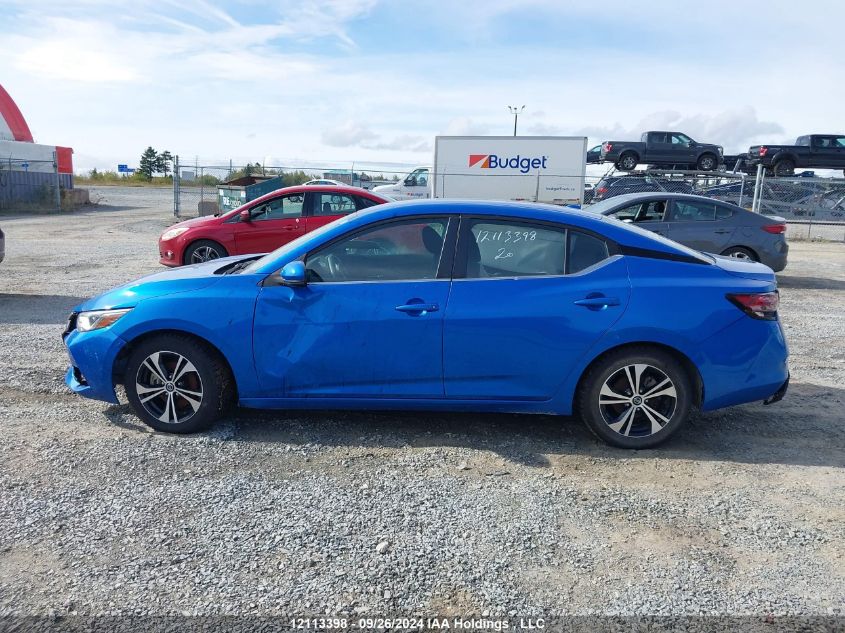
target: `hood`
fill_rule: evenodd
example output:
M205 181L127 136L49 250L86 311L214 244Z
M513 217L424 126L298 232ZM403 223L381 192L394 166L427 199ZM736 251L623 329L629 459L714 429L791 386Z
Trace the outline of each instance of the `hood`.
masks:
M161 232L163 233L176 228L188 228L216 224L220 222L223 216L200 216L202 217L193 218L185 220L169 226Z
M398 184L382 185L373 188L371 191L375 193L387 193L392 192L399 191L402 183L396 183Z
M776 278L772 269L761 263L730 257L712 254L707 254L708 257L712 257L716 265L729 274L739 277L768 282L776 283Z
M90 299L76 307L73 311L80 311L132 307L146 299L201 289L219 281L220 276L213 273L228 263L244 259L244 255L234 257L222 258L198 264L170 269L143 277Z

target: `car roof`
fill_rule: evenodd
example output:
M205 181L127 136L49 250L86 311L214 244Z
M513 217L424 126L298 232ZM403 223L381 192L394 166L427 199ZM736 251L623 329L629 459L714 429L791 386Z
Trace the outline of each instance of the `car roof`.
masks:
M355 187L347 185L307 185L303 184L277 189L245 203L252 205L274 198L280 195L295 193L315 193L324 192L342 194L349 194L363 196L381 202L391 202L392 199L359 187ZM242 207L239 207L234 210L222 215L226 216Z
M484 217L493 216L561 224L599 234L611 241L627 246L695 259L704 262L701 255L694 250L639 227L608 217L575 209L540 203L442 199L394 202L371 207L348 215L333 222L320 238L327 241L342 234L375 222L416 216L461 215ZM293 250L280 249L278 257L290 261L309 251L314 246L306 239ZM257 272L271 272L287 262L271 256L266 259Z
M705 196L663 191L652 191L648 192L643 192L623 194L603 200L585 207L586 210L603 215L628 204L632 204L657 198L669 200L684 200L716 203L725 206L741 208L728 202Z

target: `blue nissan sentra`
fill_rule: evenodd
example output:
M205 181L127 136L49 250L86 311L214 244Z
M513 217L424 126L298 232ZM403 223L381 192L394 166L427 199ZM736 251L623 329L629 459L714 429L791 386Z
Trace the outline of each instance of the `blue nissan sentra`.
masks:
M66 384L82 396L118 403L114 385L121 384L140 419L158 431L189 433L207 428L231 405L283 409L398 409L577 414L599 438L623 448L654 447L681 428L694 409L709 410L754 401L780 401L788 386L787 346L778 317L778 294L773 271L760 263L700 253L616 219L536 204L436 200L390 204L355 213L304 236L267 255L230 257L151 275L83 303L71 314L64 337L71 359Z

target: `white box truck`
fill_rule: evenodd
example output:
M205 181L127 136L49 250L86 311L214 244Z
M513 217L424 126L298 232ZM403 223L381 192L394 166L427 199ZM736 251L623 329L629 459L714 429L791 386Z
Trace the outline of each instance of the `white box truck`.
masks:
M446 136L438 136L435 140L434 167L423 166L417 167L395 184L376 187L373 191L401 200L428 198L448 198L534 201L564 205L582 203L586 165L587 137Z
M582 203L586 166L587 137L437 136L435 142L435 155L432 179L432 196L436 198L449 198L499 200L521 200L565 205Z

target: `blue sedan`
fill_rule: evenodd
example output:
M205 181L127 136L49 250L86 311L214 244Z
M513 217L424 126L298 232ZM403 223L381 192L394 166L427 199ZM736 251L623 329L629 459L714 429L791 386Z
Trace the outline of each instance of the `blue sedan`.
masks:
M778 295L772 270L756 262L703 254L619 220L544 205L458 201L423 201L383 205L345 217L261 257L231 257L151 275L85 302L70 317L64 339L72 361L65 382L82 396L118 403L114 385L124 384L129 401L143 422L160 431L186 433L208 428L230 405L277 409L400 409L577 414L597 436L616 447L647 448L663 442L682 426L694 409L709 410L757 400L779 401L788 385L787 347L777 314Z

